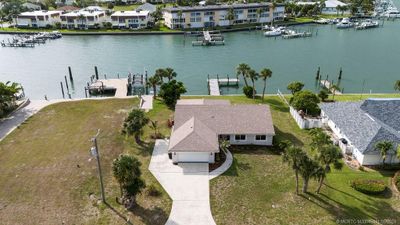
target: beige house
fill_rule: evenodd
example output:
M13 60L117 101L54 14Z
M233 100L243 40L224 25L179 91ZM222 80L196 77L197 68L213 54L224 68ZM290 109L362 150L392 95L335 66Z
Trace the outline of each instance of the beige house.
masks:
M267 23L273 20L277 21L279 20L283 20L285 7L284 4L277 4L273 10L271 3L265 2L260 3L255 3L223 5L193 6L195 7L173 7L164 9L163 15L166 26L172 29L187 28L200 28L204 27L227 26L234 24L253 23ZM230 20L230 13L233 13L233 19Z
M168 151L171 158L174 163L185 162L203 162L214 163L215 159L215 154L220 152L219 145L219 140L224 139L229 141L231 145L258 145L271 146L275 133L270 110L267 105L232 105L228 100L215 100L196 99L192 100L179 100L176 106L174 118L174 127L170 139Z

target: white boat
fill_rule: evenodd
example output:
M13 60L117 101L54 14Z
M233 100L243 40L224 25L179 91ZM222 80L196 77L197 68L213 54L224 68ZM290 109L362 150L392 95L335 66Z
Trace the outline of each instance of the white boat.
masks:
M390 8L392 9L388 9L383 15L384 17L391 18L400 18L400 12L396 9L394 8Z
M354 23L349 20L351 19L347 18L343 18L341 22L337 23L336 26L339 29L343 29L350 28L354 26Z
M327 24L331 21L330 20L322 18L321 18L317 20L314 20L315 23L320 24Z
M370 19L368 19L355 26L355 28L359 30L362 29L367 29L372 28L379 27L379 23L380 22L376 21Z
M269 37L273 37L282 35L284 30L284 27L273 28L273 26L270 31L268 31L264 32L264 36Z

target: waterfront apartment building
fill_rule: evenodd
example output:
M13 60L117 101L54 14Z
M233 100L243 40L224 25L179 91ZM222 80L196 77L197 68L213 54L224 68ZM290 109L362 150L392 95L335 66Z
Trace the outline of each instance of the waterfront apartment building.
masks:
M55 25L55 23L60 22L60 16L62 12L60 11L53 11L37 10L39 11L25 12L24 12L18 15L15 20L16 27L18 27L42 28L50 27Z
M263 2L265 3L251 3L243 4L221 5L196 6L192 7L173 7L164 9L163 16L165 21L165 25L171 29L190 28L215 27L216 26L227 26L235 24L254 23L267 23L273 20L276 21L283 20L284 16L284 4L277 4L275 8L273 8L271 3Z
M106 14L104 10L99 7L88 7L81 10L71 12L61 15L61 26L62 28L73 29L85 29L98 28L103 26L103 22L106 22L107 20Z
M134 11L118 11L112 14L111 17L111 21L113 28L120 28L125 29L123 28L136 29L140 29L148 27L149 23L153 21L149 11L143 10L138 10Z

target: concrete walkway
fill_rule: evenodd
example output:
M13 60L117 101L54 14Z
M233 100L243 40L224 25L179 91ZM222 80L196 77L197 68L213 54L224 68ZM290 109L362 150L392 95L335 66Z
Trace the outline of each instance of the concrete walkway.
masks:
M178 165L173 165L167 154L168 144L167 140L157 140L153 152L149 168L151 172L157 179L167 192L173 201L172 209L168 220L166 224L169 225L215 225L215 222L212 216L209 201L209 178L208 163L182 163Z
M145 95L141 96L142 99L140 101L140 108L145 110L147 112L152 109L153 109L153 96L151 95Z
M11 115L4 119L0 121L0 141L2 140L10 133L20 125L20 124L43 108L51 104L52 104L64 101L69 101L67 100L61 99L59 100L52 100L48 101L44 100L33 100L26 106L11 114Z
M233 157L230 151L227 151L226 155L226 159L225 161L221 166L209 173L209 178L210 180L222 174L229 169L233 162Z

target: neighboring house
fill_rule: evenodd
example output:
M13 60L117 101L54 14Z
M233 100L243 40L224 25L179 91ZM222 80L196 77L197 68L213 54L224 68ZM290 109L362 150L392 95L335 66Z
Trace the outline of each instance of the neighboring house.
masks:
M58 5L71 6L75 3L75 0L56 0L56 4Z
M34 11L41 10L41 6L39 5L28 2L25 3L21 5L31 11Z
M395 149L400 142L400 98L396 99L370 99L359 102L346 102L326 103L320 104L323 123L329 126L334 133L340 140L339 145L343 152L352 155L362 165L377 165L382 163L380 151L375 149L375 144L380 141L390 141L394 143ZM399 163L394 151L388 153L386 163Z
M40 28L44 28L50 26L54 26L56 22L60 22L60 16L62 12L60 11L51 11L39 10L41 11L25 12L24 12L18 15L15 20L15 23L17 27L23 27Z
M133 11L118 11L112 14L111 17L111 21L113 28L124 28L139 29L146 28L148 25L152 20L151 16L149 11L144 11L137 10Z
M330 15L336 14L343 13L340 11L337 10L338 5L339 6L347 6L347 4L337 0L329 0L325 1L325 6L322 10L322 14L332 14ZM345 10L347 11L343 12L344 14L349 14L350 12L349 10Z
M88 7L78 11L69 12L62 15L61 16L61 24L62 28L73 29L85 29L96 28L101 27L106 20L107 20L105 12L102 8L95 6L96 7L91 6L93 7Z
M56 9L58 11L62 11L64 13L75 11L77 11L81 9L79 8L74 6L70 6L66 5L68 6L63 6Z
M268 146L272 145L273 137L275 134L270 110L268 105L231 105L229 101L225 100L216 100L194 99L192 100L179 100L175 108L174 125L172 133L170 138L168 152L174 163L185 162L202 162L215 163L215 154L220 153L219 144L219 140L224 139L229 141L231 145L263 145Z
M212 5L204 6L182 7L165 8L163 15L165 21L165 25L171 29L190 28L215 27L216 26L228 26L233 24L254 23L265 23L270 22L273 20L277 21L279 20L283 20L284 16L284 10L285 8L283 4L279 4L278 3L273 13L272 10L271 3L262 2L264 3L233 4L231 5ZM229 11L233 10L234 19L229 21Z
M145 3L143 4L137 8L136 9L136 10L149 11L151 13L155 12L157 8L155 5L149 3Z

